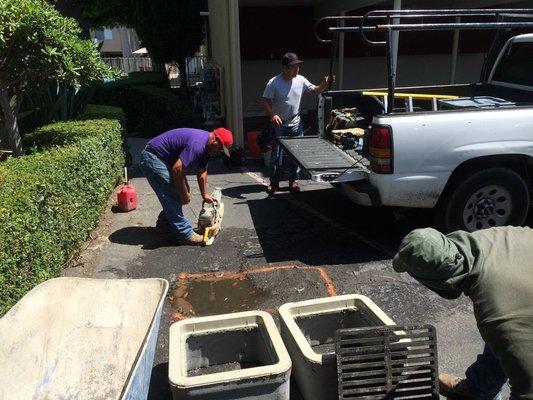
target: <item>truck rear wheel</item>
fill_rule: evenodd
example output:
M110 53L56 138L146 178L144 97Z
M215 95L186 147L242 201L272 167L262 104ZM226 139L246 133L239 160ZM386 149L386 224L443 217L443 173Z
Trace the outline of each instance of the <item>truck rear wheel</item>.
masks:
M444 231L449 232L457 230L475 231L497 226L514 225L520 225L524 222L529 206L529 195L528 188L523 178L513 170L501 167L496 167L478 171L458 183L449 191L449 195L443 201L437 212L437 217Z

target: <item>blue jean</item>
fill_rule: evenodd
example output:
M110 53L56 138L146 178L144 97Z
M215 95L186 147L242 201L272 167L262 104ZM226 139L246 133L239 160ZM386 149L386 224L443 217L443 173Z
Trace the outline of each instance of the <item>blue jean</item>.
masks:
M283 150L278 141L279 138L285 136L295 137L304 135L301 123L296 124L298 125L290 126L284 126L282 125L273 127L274 131L275 139L271 154L271 173L270 178L271 182L279 183L281 174L281 169L283 161ZM299 168L291 159L289 167L289 181L297 181L299 178Z
M501 400L501 392L503 387L507 380L507 378L501 368L498 360L487 345L485 345L482 354L479 354L475 362L469 366L466 372L466 386L482 400Z
M160 213L156 224L159 226L169 225L171 229L175 232L179 239L185 239L192 236L193 230L187 218L184 216L179 192L172 180L172 176L171 169L155 155L143 149L141 155L140 166L150 185L156 194L162 206L164 213Z

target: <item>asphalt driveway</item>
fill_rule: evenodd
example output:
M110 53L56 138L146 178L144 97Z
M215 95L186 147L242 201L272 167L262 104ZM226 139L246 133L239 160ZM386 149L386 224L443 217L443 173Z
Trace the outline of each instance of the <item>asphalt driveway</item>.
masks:
M286 302L352 293L368 296L398 324L429 323L437 327L440 370L461 375L482 347L469 300L445 301L407 276L395 273L391 266L391 259L403 236L413 228L431 224L426 213L399 214L396 210L356 207L330 186L303 181L302 192L295 196L285 193L269 198L265 192L264 166L257 160L242 168L227 169L219 162L210 163L209 184L211 188L221 187L225 206L223 229L211 247L180 247L170 235L157 233L153 228L160 206L155 195L134 165L130 172L139 197L138 209L128 213L121 213L110 207L83 254L83 265L66 269L64 275L103 278L134 278L159 277L167 279L171 286L162 315L149 399L170 399L167 377L168 359L168 332L170 324L182 318L256 309L268 310L276 317L276 308ZM190 176L193 201L186 208L187 215L195 225L201 203L194 176ZM135 138L131 143L135 163L145 140ZM299 398L295 389L294 398Z

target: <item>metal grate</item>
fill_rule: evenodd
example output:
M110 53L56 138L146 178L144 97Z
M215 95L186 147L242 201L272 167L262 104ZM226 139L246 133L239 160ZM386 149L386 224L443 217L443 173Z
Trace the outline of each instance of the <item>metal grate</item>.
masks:
M396 326L345 329L337 330L335 337L335 345L337 361L339 399L375 400L388 399L438 399L438 370L436 332L434 327L430 325L420 325Z

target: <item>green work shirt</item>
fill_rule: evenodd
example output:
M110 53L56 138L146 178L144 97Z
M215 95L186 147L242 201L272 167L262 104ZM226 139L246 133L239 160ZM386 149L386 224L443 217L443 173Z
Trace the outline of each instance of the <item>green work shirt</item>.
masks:
M483 254L483 263L478 276L466 292L473 302L476 320L482 337L499 360L502 368L509 378L511 387L511 399L533 399L533 230L528 228L504 227L477 231L472 234L478 242Z

